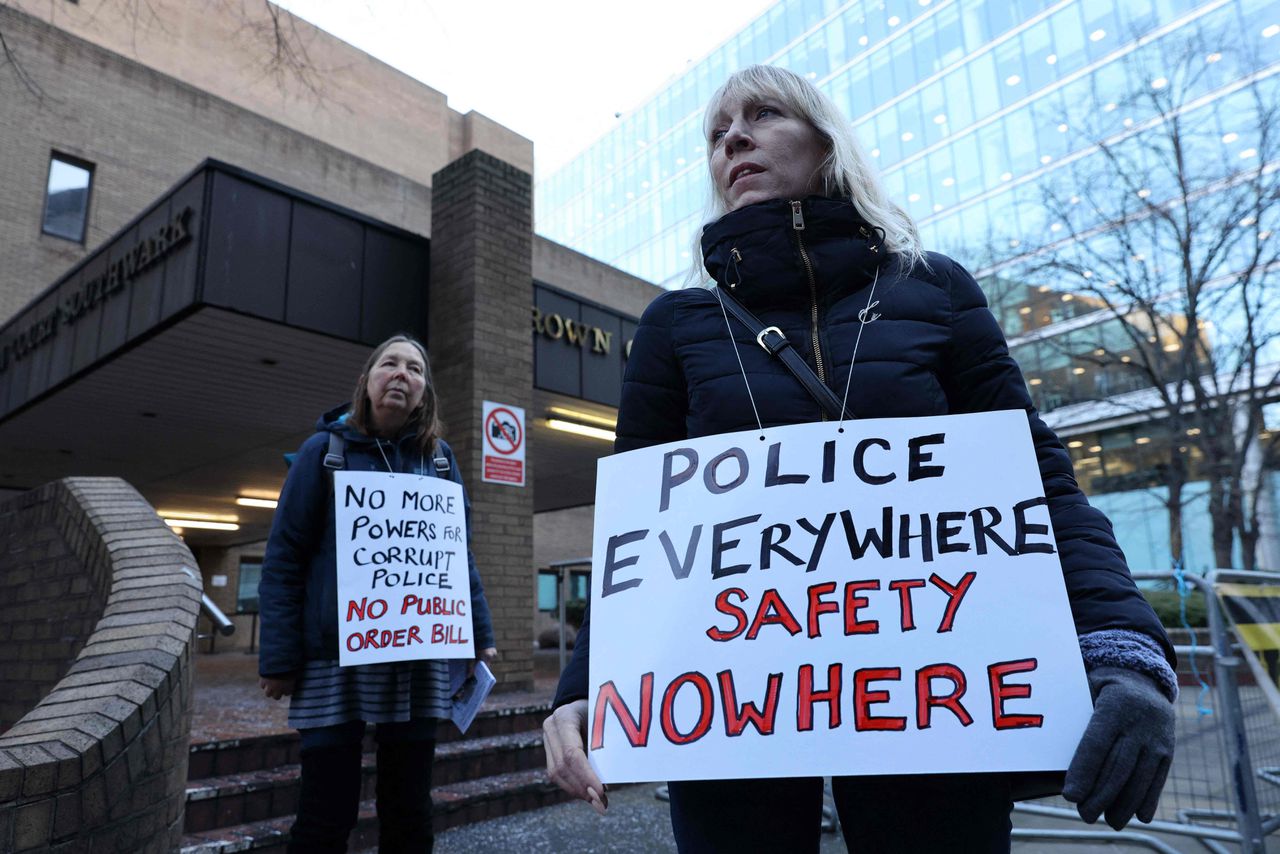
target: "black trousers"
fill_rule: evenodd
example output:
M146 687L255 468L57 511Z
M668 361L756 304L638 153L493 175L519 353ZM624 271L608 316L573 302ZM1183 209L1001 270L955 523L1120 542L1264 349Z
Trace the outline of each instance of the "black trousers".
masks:
M357 821L361 787L361 757L365 723L359 720L333 726L302 730L301 779L298 810L288 846L289 854L342 854L347 851L348 838ZM377 761L376 803L379 822L379 853L384 854L427 854L433 849L431 782L436 730L435 720L426 719L376 725Z
M833 794L848 851L852 854L908 853L1005 854L1010 851L1012 801L1007 777L999 774L963 774L955 775L846 777L833 778ZM678 849L683 854L714 854L718 852L818 852L823 784L821 778L779 778L755 780L683 781L669 783L671 818Z

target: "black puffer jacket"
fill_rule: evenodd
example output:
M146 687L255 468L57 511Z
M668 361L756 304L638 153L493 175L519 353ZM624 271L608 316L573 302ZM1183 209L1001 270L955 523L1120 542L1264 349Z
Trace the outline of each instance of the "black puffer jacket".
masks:
M859 313L869 308L858 347L847 407L858 418L921 416L1013 409L1026 409L1078 634L1117 629L1141 632L1158 643L1171 663L1174 652L1157 618L1134 585L1108 519L1080 493L1067 451L1035 412L1021 374L974 278L950 258L930 253L927 270L879 248L877 236L849 202L816 197L797 202L773 200L735 210L705 229L702 242L707 271L768 326L776 325L837 396L842 397L860 327ZM651 304L640 321L625 374L615 448L619 452L682 439L756 428L757 424L741 371L745 369L764 426L810 422L822 419L822 409L777 359L767 354L736 319L729 326L714 292L696 288L665 293ZM557 695L557 705L587 696L588 626L584 626ZM743 365L741 369L727 330L731 327Z

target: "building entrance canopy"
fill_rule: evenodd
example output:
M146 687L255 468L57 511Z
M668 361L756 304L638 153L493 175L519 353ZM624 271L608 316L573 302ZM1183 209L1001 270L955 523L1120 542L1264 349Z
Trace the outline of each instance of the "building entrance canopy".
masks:
M208 160L0 329L0 489L27 489L63 476L122 476L159 510L175 516L238 526L235 530L185 529L192 545L225 546L265 539L272 509L237 505L236 498L274 496L285 475L284 458L310 434L318 414L347 400L369 347L400 330L426 339L429 241L221 163ZM529 414L535 510L587 505L594 500L595 461L612 450L598 428L611 424L635 319L543 283L530 283L534 306L535 406ZM573 435L547 426L559 418L596 427L595 435ZM476 425L447 424L449 437Z
M188 539L213 545L263 539L271 520L270 509L236 506L236 496L277 491L285 473L283 454L296 449L321 411L347 400L369 346L399 330L425 336L429 241L264 180L210 160L50 288L0 331L0 488L25 489L68 474L125 476L160 511L236 518L239 531L189 530Z

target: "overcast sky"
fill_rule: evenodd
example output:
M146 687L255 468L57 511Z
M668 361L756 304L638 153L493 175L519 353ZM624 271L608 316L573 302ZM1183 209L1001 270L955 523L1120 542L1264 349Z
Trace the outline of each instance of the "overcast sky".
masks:
M615 114L636 107L694 61L704 56L767 8L775 0L653 0L625 3L612 0L352 0L275 0L278 4L445 94L453 110L480 112L535 141L537 178L545 177L614 126Z

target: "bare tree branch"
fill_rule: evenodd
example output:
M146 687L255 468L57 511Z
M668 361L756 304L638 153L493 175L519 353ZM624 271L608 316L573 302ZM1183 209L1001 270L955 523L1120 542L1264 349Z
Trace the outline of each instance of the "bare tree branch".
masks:
M1254 566L1258 529L1257 501L1265 467L1276 463L1275 441L1259 452L1265 408L1280 400L1280 253L1274 233L1280 223L1280 105L1268 78L1277 72L1254 56L1235 56L1238 75L1226 74L1216 65L1225 54L1205 47L1232 41L1195 35L1157 41L1123 59L1135 85L1121 97L1095 90L1095 101L1108 107L1090 112L1075 130L1077 151L1043 184L1040 208L1056 232L1052 240L1016 239L1021 254L999 264L1000 275L1032 280L1052 276L1057 288L1089 298L1097 314L1027 339L1081 373L1093 369L1099 389L1108 375L1128 375L1148 389L1131 400L1133 408L1165 429L1164 486L1175 559L1180 558L1181 496L1191 477L1207 480L1216 562L1229 566L1235 537L1244 545L1246 566ZM1215 106L1229 101L1240 136L1249 138L1251 150L1229 156ZM1125 399L1103 394L1110 406L1124 408Z

